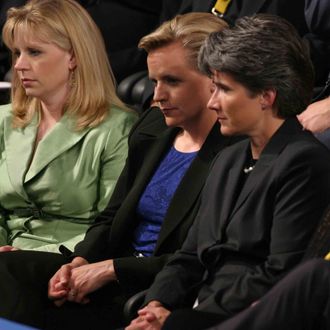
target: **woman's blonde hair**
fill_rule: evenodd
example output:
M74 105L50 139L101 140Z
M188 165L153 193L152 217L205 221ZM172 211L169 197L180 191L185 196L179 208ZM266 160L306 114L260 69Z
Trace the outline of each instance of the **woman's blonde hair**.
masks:
M4 42L13 53L13 67L16 59L14 52L16 32L23 31L36 37L42 41L53 43L62 49L73 53L76 60L76 67L73 74L75 80L71 82L70 93L64 110L76 118L76 129L82 129L86 127L95 126L102 122L108 113L111 105L115 105L122 108L126 108L116 94L116 86L105 48L104 41L98 28L88 13L75 0L30 0L25 6L17 8L9 8L7 15L7 20L4 26L2 34ZM13 123L15 127L25 127L30 121L35 111L42 108L39 100L26 94L16 71L12 66L13 71L11 96L14 116Z
M189 55L189 59L193 67L197 69L198 53L207 36L212 32L219 31L227 27L228 27L227 23L223 20L210 13L199 13L189 13L182 15L178 15L171 20L164 22L161 26L151 33L143 37L140 41L138 46L148 52L170 44L174 42L181 42L183 47L188 50Z

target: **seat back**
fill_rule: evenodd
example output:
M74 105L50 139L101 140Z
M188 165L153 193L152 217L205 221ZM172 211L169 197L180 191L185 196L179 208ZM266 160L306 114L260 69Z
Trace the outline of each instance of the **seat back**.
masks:
M147 71L142 71L131 75L122 80L119 84L117 88L117 93L121 100L126 104L134 109L139 113L140 113L149 108L153 93L153 83L149 80Z

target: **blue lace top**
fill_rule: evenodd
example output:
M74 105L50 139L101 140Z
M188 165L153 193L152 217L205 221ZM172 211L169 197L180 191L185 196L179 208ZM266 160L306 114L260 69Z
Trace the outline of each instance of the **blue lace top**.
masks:
M160 164L150 181L141 197L137 208L137 212L140 222L134 233L133 246L136 251L141 253L145 256L149 256L153 254L161 227L168 208L172 198L180 182L186 171L198 152L183 153L178 151L173 147L172 147Z

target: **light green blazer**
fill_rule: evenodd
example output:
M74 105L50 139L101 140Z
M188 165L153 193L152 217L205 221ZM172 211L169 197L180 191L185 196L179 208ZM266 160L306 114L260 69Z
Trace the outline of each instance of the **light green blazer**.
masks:
M127 137L130 130L137 118L135 114L123 111L117 108L113 107L105 120L95 128L87 128L78 132L74 130L74 121L65 114L47 135L40 141L33 155L33 149L37 131L37 114L31 123L23 129L12 129L12 122L11 105L0 106L0 246L9 244L22 249L58 252L58 246L63 244L71 250L77 242L83 239L85 231L96 215L106 207L123 166L127 155Z

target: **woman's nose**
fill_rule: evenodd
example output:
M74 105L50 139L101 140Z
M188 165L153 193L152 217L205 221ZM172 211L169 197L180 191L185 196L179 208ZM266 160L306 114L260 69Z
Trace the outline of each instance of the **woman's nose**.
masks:
M208 109L215 111L217 111L221 110L221 104L219 95L220 94L215 91L214 91L211 96L207 104Z
M154 88L154 94L153 98L155 102L159 102L164 101L166 97L166 93L162 84L157 83Z
M24 70L26 70L28 67L28 62L26 58L26 56L25 56L21 54L22 55L17 56L14 67L14 69L19 71Z

